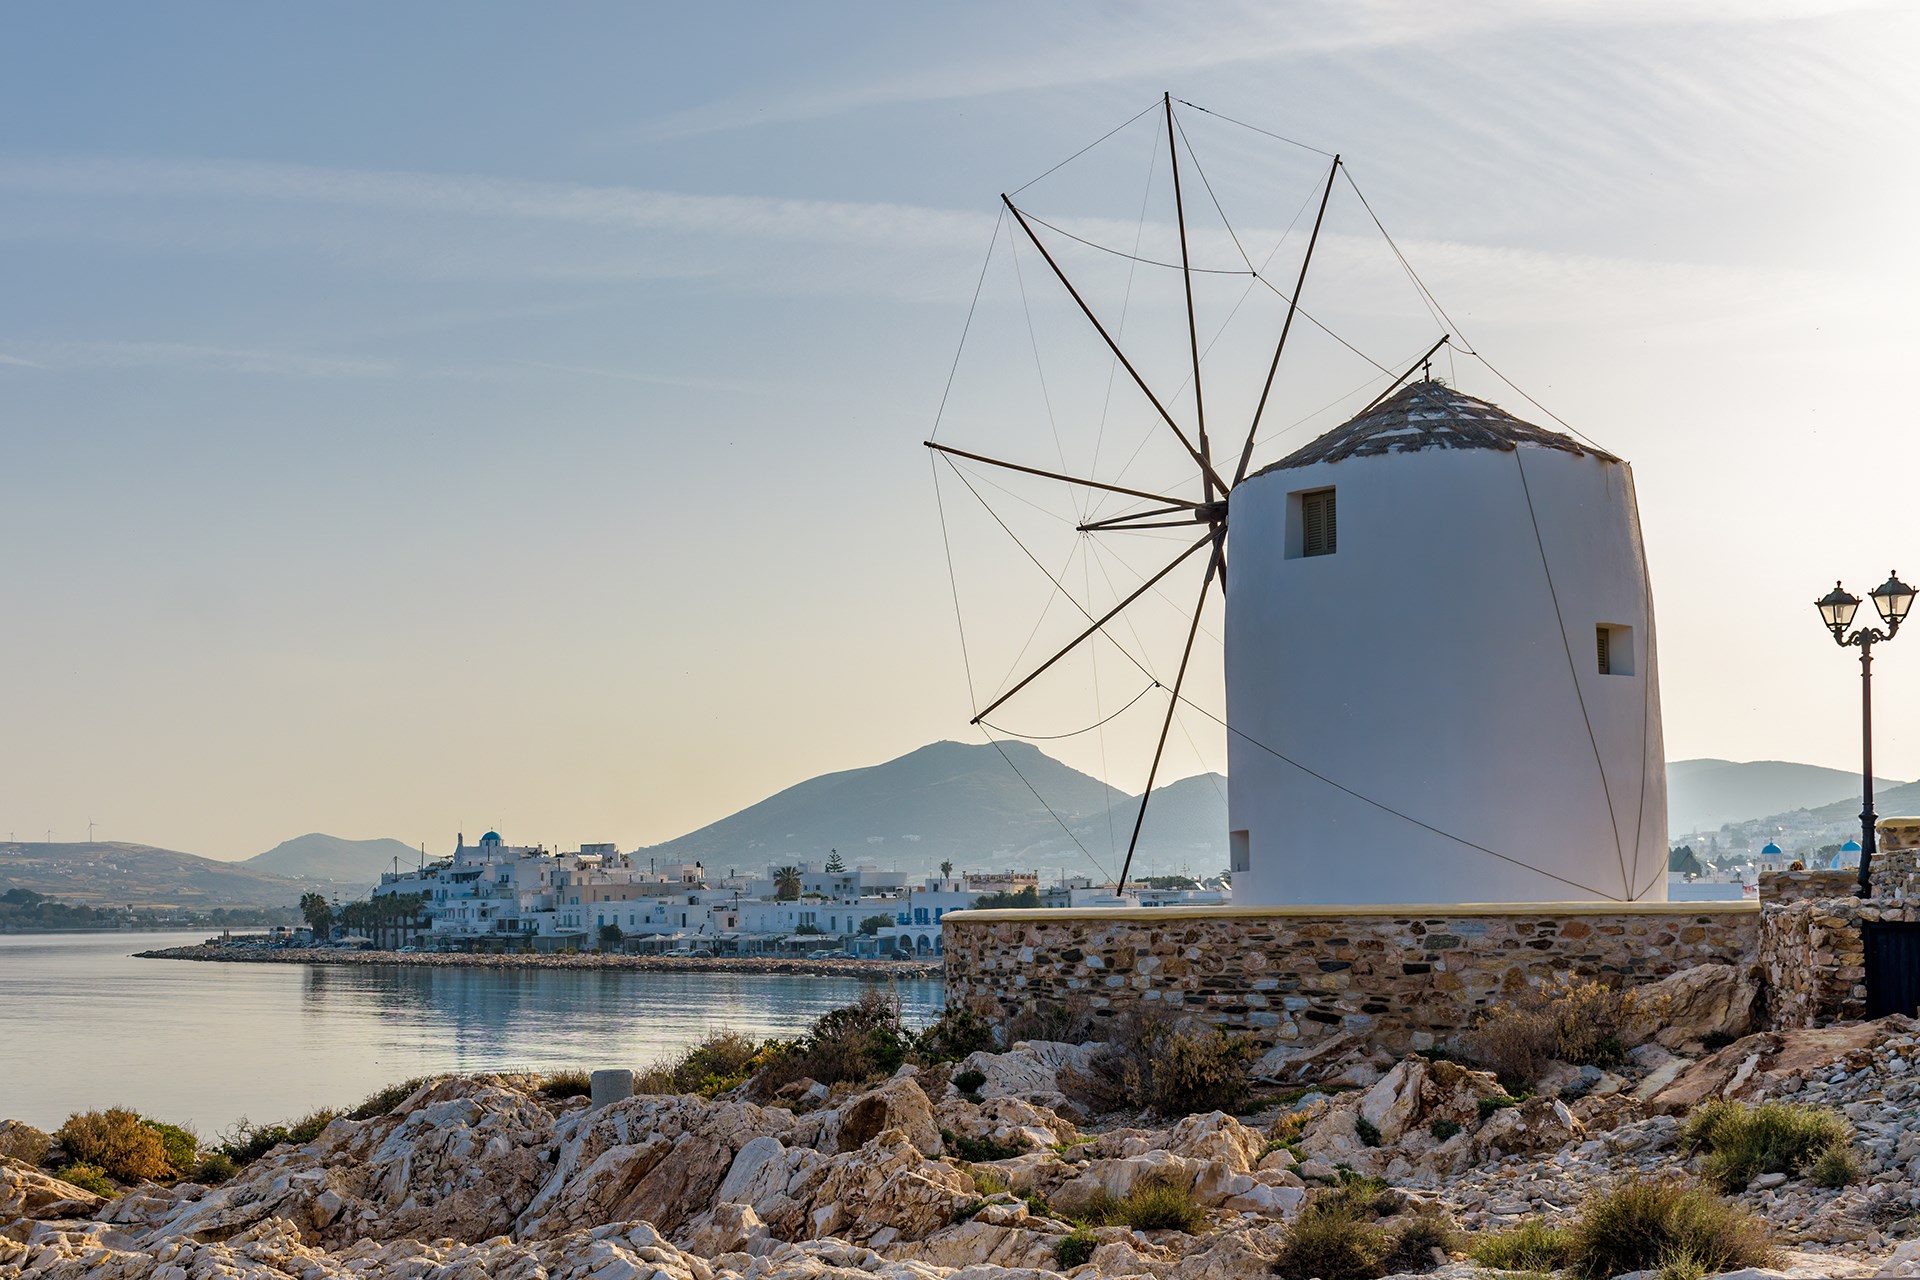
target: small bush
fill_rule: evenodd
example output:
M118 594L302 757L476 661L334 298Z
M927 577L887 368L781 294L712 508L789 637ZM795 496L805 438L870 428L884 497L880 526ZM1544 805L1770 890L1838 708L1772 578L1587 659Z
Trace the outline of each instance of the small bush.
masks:
M1709 1274L1768 1265L1776 1257L1766 1224L1744 1209L1718 1197L1707 1188L1682 1181L1635 1178L1588 1202L1566 1234L1570 1245L1569 1267L1580 1280L1603 1280L1630 1271L1656 1269L1685 1256Z
M55 1176L61 1180L100 1196L110 1198L117 1195L117 1190L109 1180L103 1169L91 1163L83 1162L72 1162L56 1170Z
M390 1113L423 1087L446 1077L429 1075L405 1080L378 1090L346 1114L346 1118L361 1121L377 1118Z
M772 1040L762 1043L732 1030L710 1033L675 1059L660 1062L636 1075L636 1092L648 1093L695 1094L710 1098L739 1086L754 1071L770 1063L789 1047L786 1042Z
M1355 1116L1354 1125L1356 1135L1365 1146L1377 1148L1382 1145L1382 1136L1377 1126L1363 1116Z
M996 1171L989 1169L976 1168L970 1171L976 1192L981 1198L1010 1191L1007 1183Z
M1808 1170L1831 1149L1850 1155L1851 1126L1836 1112L1806 1105L1767 1103L1754 1108L1728 1099L1716 1099L1695 1108L1678 1136L1684 1150L1707 1152L1704 1175L1724 1192L1742 1191L1755 1176L1771 1172L1796 1173ZM1844 1154L1829 1168L1837 1172Z
M752 1075L751 1086L757 1097L771 1097L783 1086L803 1078L823 1083L860 1082L895 1071L907 1059L915 1038L901 1021L897 997L871 988L855 1004L823 1014L800 1039L768 1050L764 1064Z
M1436 1141L1445 1142L1462 1132L1462 1127L1459 1123L1446 1119L1437 1119L1430 1125L1430 1133Z
M984 1073L976 1069L969 1069L955 1074L952 1078L952 1083L957 1090L966 1095L975 1095L984 1085L987 1078Z
M235 1161L222 1150L213 1150L202 1155L193 1173L194 1180L210 1186L219 1185L231 1179L239 1171Z
M1478 1098L1477 1107L1480 1120L1484 1122L1496 1111L1520 1106L1525 1099L1506 1095Z
M129 1109L113 1108L73 1114L54 1136L73 1165L93 1166L119 1181L166 1180L174 1173L162 1135Z
M538 1092L544 1097L557 1100L581 1096L591 1096L591 1075L583 1070L571 1069L554 1072L543 1076Z
M1097 1031L1096 1018L1089 997L1080 993L1073 993L1064 998L1040 1003L1015 1015L1006 1025L1007 1044L1022 1041L1043 1041L1083 1044L1105 1038Z
M1092 1231L1085 1228L1078 1228L1054 1242L1053 1253L1056 1261L1062 1270L1068 1270L1088 1262L1096 1249L1098 1242Z
M1116 1198L1102 1192L1089 1201L1078 1216L1086 1226L1122 1225L1142 1230L1177 1230L1193 1235L1205 1226L1206 1212L1194 1201L1191 1191L1157 1179L1145 1183L1123 1198Z
M977 1139L957 1134L949 1129L942 1129L941 1134L945 1146L954 1155L971 1163L988 1163L1011 1158L1025 1153L1026 1148L1014 1145L997 1143L989 1139Z
M1828 1148L1808 1166L1807 1175L1817 1185L1830 1189L1838 1189L1859 1181L1865 1174L1864 1164L1850 1145L1836 1145Z
M1563 1230L1549 1225L1539 1219L1528 1219L1512 1229L1475 1235L1469 1244L1467 1253L1473 1262L1484 1268L1506 1271L1552 1272L1566 1266L1571 1258L1571 1244Z
M1684 1249L1676 1249L1664 1254L1658 1270L1659 1280L1704 1280L1708 1273L1705 1264L1693 1253Z
M1116 1021L1109 1044L1090 1059L1087 1072L1069 1072L1068 1082L1095 1112L1143 1108L1171 1117L1214 1111L1236 1112L1249 1096L1244 1064L1255 1054L1251 1040L1215 1030L1181 1029L1170 1012L1139 1010Z
M1625 1059L1623 1029L1632 1017L1650 1012L1646 997L1593 980L1559 979L1542 990L1531 992L1516 1003L1499 1005L1485 1011L1465 1040L1470 1056L1495 1073L1510 1090L1529 1086L1553 1059L1584 1065L1615 1066Z
M153 1129L160 1137L174 1177L183 1177L193 1171L198 1164L198 1137L187 1129L142 1116L142 1122Z
M976 1051L992 1051L996 1046L993 1027L986 1019L966 1008L954 1006L945 1009L939 1017L915 1038L914 1054L922 1063L933 1064L962 1060Z
M1443 1256L1459 1248L1459 1233L1447 1219L1436 1213L1420 1213L1413 1216L1392 1235L1390 1245L1383 1260L1385 1269L1394 1273L1415 1273L1431 1271L1440 1265L1433 1255L1436 1248Z
M303 1145L314 1141L332 1122L340 1116L339 1112L331 1108L320 1108L296 1120L287 1129L287 1140L297 1145Z
M1369 1219L1346 1206L1314 1196L1307 1202L1288 1233L1272 1270L1284 1280L1372 1280L1385 1274L1385 1260L1391 1246L1387 1233Z

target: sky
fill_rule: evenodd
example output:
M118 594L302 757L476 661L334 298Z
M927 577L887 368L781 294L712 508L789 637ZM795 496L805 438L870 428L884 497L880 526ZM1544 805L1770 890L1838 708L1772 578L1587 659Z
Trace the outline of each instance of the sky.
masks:
M1613 3L562 5L12 6L0 23L0 761L0 834L128 840L235 859L311 829L449 848L456 830L561 846L665 840L817 773L878 762L939 738L982 741L969 716L1075 617L953 472L932 469L922 439L1108 468L1171 486L1180 467L1036 255L1015 247L997 200L1139 115L1017 200L1064 231L1147 256L1177 252L1156 101L1178 97L1195 255L1219 271L1256 259L1287 283L1332 150L1453 324L1427 310L1348 185L1337 183L1304 304L1370 358L1395 367L1452 327L1529 397L1633 463L1654 584L1668 754L1858 765L1857 667L1819 627L1810 603L1838 576L1862 596L1892 568L1920 576L1909 489L1920 467L1913 406L1918 12L1845 0ZM1042 748L1138 792L1158 720L1138 672L1111 646L993 719L1034 736L1112 724ZM1059 239L1061 258L1161 387L1179 384L1187 350L1177 274ZM1204 275L1195 293L1218 432L1240 435L1281 307L1244 277ZM1082 497L1010 484L981 493L1019 532L1031 514L1039 557L1097 608L1156 566L1151 540L1090 552L1054 527L1096 509ZM1284 412L1257 465L1360 407L1372 368L1311 328L1276 391ZM1876 663L1877 773L1920 778L1920 657L1894 642ZM1176 663L1188 587L1170 577L1127 641L1156 673ZM1162 778L1224 766L1217 725L1183 714ZM1468 357L1435 371L1538 422L1533 405ZM1217 612L1202 627L1194 700L1218 708Z

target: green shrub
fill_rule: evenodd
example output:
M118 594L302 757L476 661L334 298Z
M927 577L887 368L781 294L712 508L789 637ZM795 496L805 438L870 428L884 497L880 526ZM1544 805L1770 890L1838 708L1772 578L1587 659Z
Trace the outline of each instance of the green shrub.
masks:
M762 1098L772 1097L782 1086L805 1078L826 1084L863 1081L894 1072L907 1058L916 1038L901 1022L897 997L870 988L855 1004L823 1014L800 1039L770 1049L750 1080L753 1093Z
M1372 1280L1385 1274L1385 1260L1392 1244L1386 1232L1368 1218L1343 1204L1322 1199L1318 1192L1307 1203L1288 1232L1272 1270L1285 1280Z
M1808 1166L1807 1175L1817 1186L1836 1190L1859 1181L1865 1174L1864 1164L1850 1145L1835 1145L1828 1148Z
M73 1114L54 1136L71 1164L94 1166L118 1181L165 1180L175 1175L161 1134L132 1111L122 1108Z
M218 1152L238 1166L249 1164L280 1144L304 1145L314 1140L341 1113L329 1108L321 1108L288 1124L258 1125L242 1116L223 1136Z
M950 1006L914 1039L914 1054L921 1062L929 1064L962 1060L976 1051L992 1051L996 1046L993 1027L986 1019L964 1007Z
M1566 1266L1571 1258L1571 1245L1564 1231L1534 1217L1508 1230L1478 1234L1469 1242L1468 1253L1473 1262L1484 1268L1506 1271L1552 1272Z
M1382 1145L1382 1136L1377 1126L1363 1116L1355 1116L1354 1125L1356 1135L1365 1146L1377 1148Z
M1507 1095L1492 1097L1483 1097L1478 1099L1477 1106L1479 1117L1484 1123L1495 1111L1520 1106L1524 1099Z
M1206 1213L1195 1201L1191 1191L1159 1179L1153 1179L1144 1183L1124 1198L1116 1198L1102 1191L1086 1203L1077 1217L1086 1226L1122 1225L1142 1230L1177 1230L1193 1235L1205 1227Z
M1093 1232L1085 1228L1077 1228L1070 1233L1059 1238L1054 1244L1053 1253L1056 1261L1062 1270L1068 1270L1088 1262L1096 1249L1098 1242Z
M986 1197L1010 1191L1007 1183L995 1170L980 1168L973 1168L971 1174L976 1193L982 1197Z
M386 1087L377 1091L346 1114L346 1118L361 1121L377 1118L389 1114L421 1088L447 1077L429 1075L412 1078Z
M1459 1123L1446 1119L1437 1119L1430 1125L1430 1132L1435 1141L1444 1142L1448 1140L1462 1132L1462 1127Z
M1181 1029L1170 1010L1138 1009L1115 1021L1106 1045L1092 1056L1085 1072L1067 1070L1064 1085L1096 1114L1115 1110L1147 1108L1167 1117L1214 1111L1237 1112L1249 1096L1245 1065L1255 1052L1251 1040L1212 1029Z
M949 1129L941 1129L941 1135L945 1146L954 1155L971 1163L988 1163L1011 1158L1025 1153L1026 1148L1009 1144L1001 1144L985 1138L978 1139L960 1135Z
M1807 1171L1829 1151L1849 1152L1852 1130L1844 1118L1828 1109L1796 1104L1766 1103L1754 1108L1728 1099L1716 1099L1695 1108L1678 1136L1683 1150L1707 1152L1704 1175L1724 1192L1742 1191L1755 1176L1770 1172L1793 1173ZM1844 1166L1844 1154L1828 1167L1836 1175Z
M1433 1255L1436 1249L1445 1255L1459 1248L1459 1233L1446 1218L1437 1213L1417 1213L1393 1233L1383 1264L1386 1270L1393 1273L1418 1273L1434 1270L1439 1264Z
M142 1116L142 1122L155 1131L160 1137L169 1164L175 1177L182 1177L193 1171L197 1164L199 1142L196 1135L184 1128Z
M56 1170L55 1176L63 1181L100 1196L110 1198L117 1195L117 1191L101 1167L87 1162L72 1162Z
M1691 1251L1684 1249L1676 1249L1664 1254L1658 1269L1659 1280L1704 1280L1708 1273L1706 1265Z
M636 1075L636 1091L644 1093L695 1094L710 1098L739 1086L754 1071L768 1064L789 1046L784 1041L772 1040L762 1043L732 1030L709 1034L675 1059L663 1061Z
M293 1122L287 1129L287 1140L297 1145L304 1145L313 1141L341 1114L332 1108L321 1108L309 1113Z
M212 1150L203 1154L193 1172L194 1181L211 1186L223 1183L231 1179L238 1171L237 1163L222 1150Z
M1682 1181L1636 1177L1589 1201L1568 1229L1569 1267L1580 1280L1603 1280L1626 1272L1654 1269L1687 1257L1709 1274L1770 1264L1777 1257L1766 1224L1748 1211L1718 1197L1705 1187Z
M567 1069L543 1075L538 1091L544 1097L555 1100L591 1095L591 1077L587 1071L576 1069Z
M967 1069L952 1076L952 1083L961 1093L969 1095L977 1094L984 1085L987 1078L984 1072L974 1069Z

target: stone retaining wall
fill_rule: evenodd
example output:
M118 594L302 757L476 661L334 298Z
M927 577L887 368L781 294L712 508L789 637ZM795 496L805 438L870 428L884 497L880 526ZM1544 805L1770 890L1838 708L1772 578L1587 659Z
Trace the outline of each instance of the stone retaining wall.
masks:
M1674 904L1531 904L1359 907L1011 910L949 912L943 921L948 1003L996 1011L1002 1019L1062 1001L1085 1001L1095 1013L1110 1016L1143 1004L1175 1006L1224 1029L1249 1032L1265 1043L1306 1043L1354 1030L1397 1053L1450 1040L1472 1024L1480 1010L1564 973L1638 984L1707 962L1751 967L1759 951L1761 909L1756 903L1678 903Z
M1763 873L1758 879L1758 897L1761 902L1787 903L1849 896L1857 884L1857 871L1850 869L1820 869Z
M1758 961L1764 984L1768 1026L1778 1029L1805 1027L1864 1017L1867 999L1863 926L1868 921L1920 922L1920 857L1908 842L1891 838L1892 851L1876 856L1870 869L1874 896L1864 901L1850 894L1857 881L1854 871L1782 873L1795 879L1814 876L1845 877L1837 892L1826 896L1783 896L1766 902L1760 931ZM1768 882L1780 877L1762 878L1762 898L1767 898ZM1887 821L1881 822L1881 835L1889 836Z

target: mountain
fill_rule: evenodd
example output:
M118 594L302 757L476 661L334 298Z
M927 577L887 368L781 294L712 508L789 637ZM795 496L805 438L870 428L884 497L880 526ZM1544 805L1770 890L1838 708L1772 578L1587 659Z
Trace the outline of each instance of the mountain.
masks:
M332 895L342 887L330 881L284 877L236 863L222 862L172 850L125 842L82 842L64 843L0 842L0 888L20 887L78 905L146 908L292 905L304 891L318 891Z
M350 840L321 833L311 833L283 842L269 850L245 860L242 865L271 875L323 879L365 886L376 884L381 872L392 870L397 857L401 866L413 866L419 859L418 849L393 839Z
M1675 837L1698 831L1714 831L1726 824L1756 820L1756 815L1783 813L1841 803L1851 794L1857 812L1860 775L1843 770L1781 761L1734 762L1714 759L1696 759L1668 763L1668 798L1670 834ZM1897 782L1876 779L1876 791L1901 786Z
M1108 833L1109 810L1121 856L1132 827L1137 800L1018 741L994 745L939 742L878 765L832 773L797 784L715 823L640 852L664 860L702 861L717 869L758 868L787 861L822 862L834 848L849 862L920 872L949 859L963 869L1051 867L1083 875L1096 870L1077 840L1111 873L1118 870ZM1188 865L1210 875L1226 867L1226 813L1213 784L1203 777L1183 780L1158 789L1143 830L1140 863L1158 868Z

